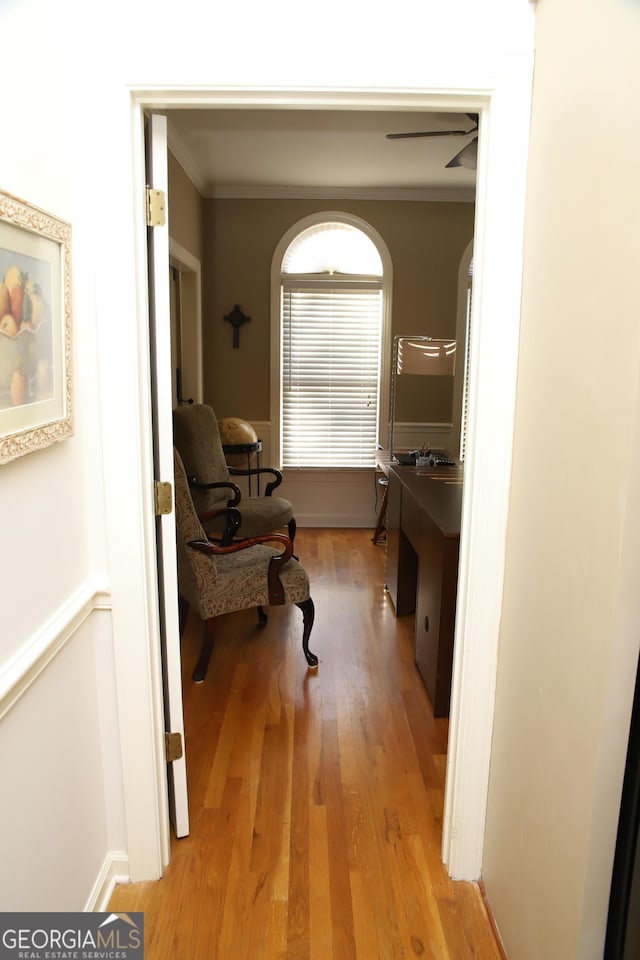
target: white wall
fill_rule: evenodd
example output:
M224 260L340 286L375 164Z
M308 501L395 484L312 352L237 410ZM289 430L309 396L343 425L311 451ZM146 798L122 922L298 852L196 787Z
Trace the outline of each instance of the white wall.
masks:
M623 0L563 0L554 4L539 0L536 29L537 44L527 214L521 343L504 601L483 877L510 960L592 960L602 955L621 784L640 637L640 509L637 502L640 485L640 328L636 279L640 206L637 178L640 144L636 94L640 86L640 8Z
M73 222L76 437L0 471L4 542L29 569L37 592L18 570L11 573L5 617L11 628L10 649L19 652L36 636L49 636L47 626L77 590L102 590L112 598L113 612L94 609L67 641L63 655L27 691L0 728L11 723L11 742L34 743L33 730L72 689L78 698L73 709L86 731L60 758L58 789L75 798L87 777L98 808L82 815L77 835L70 834L73 894L64 895L70 909L90 899L89 877L98 871L100 855L125 847L136 877L159 875L163 866L162 825L155 818L164 798L157 763L157 615L149 573L155 563L150 508L148 359L145 328L144 237L138 232L142 197L133 191L141 179L140 130L132 124L131 92L179 87L193 92L234 87L255 89L349 90L366 100L369 91L389 90L389 100L448 86L460 93L500 88L488 132L503 137L509 113L513 142L520 141L528 117L516 108L526 101L532 10L527 0L425 4L412 0L396 3L391 20L387 2L327 3L314 26L314 46L300 44L300 3L211 5L185 0L176 18L172 3L115 0L106 10L75 0L5 0L2 9L2 36L37 36L40 47L26 72L20 43L5 51L3 75L21 88L7 108L19 150L3 158L3 187ZM34 870L44 876L38 907L59 903L52 878L59 851L41 849L20 833ZM492 343L506 288L512 301L520 277L508 268L500 284L488 275L483 294L496 306L486 317L487 344ZM499 191L517 205L520 186L504 151L491 172L488 198L494 205ZM85 691L75 690L87 672L87 650L97 665L112 655L118 693L110 670L100 670L96 684L103 705L93 711ZM508 370L504 383L494 385L481 416L494 406L498 422L502 392L511 388ZM111 778L117 764L116 723L122 724L122 787ZM17 813L20 796L17 784L1 798L10 819ZM489 255L497 249L496 225L487 222L484 239ZM514 344L518 316L509 315L505 341ZM61 732L69 731L69 715L62 709L56 721ZM63 803L51 830L67 827ZM31 810L31 820L49 809L45 798ZM96 784L101 775L106 786L101 805ZM517 264L519 236L510 243ZM509 87L498 81L506 75L516 79ZM10 883L11 869L4 870L2 884ZM492 456L491 444L476 456ZM77 798L67 808L77 813Z
M0 722L0 747L4 768L2 806L4 829L2 845L3 870L0 885L0 900L3 910L61 910L93 908L99 903L113 867L126 876L126 844L118 802L123 790L117 735L117 717L113 704L114 676L110 612L89 612L27 691L17 698Z
M72 34L56 6L23 0L19 3L8 0L0 11L3 46L3 149L1 189L72 223L74 436L68 440L0 467L0 517L3 547L0 648L0 756L4 765L0 809L3 831L0 903L3 909L81 909L99 897L101 880L109 871L110 853L126 849L104 512L92 242L77 208L86 202L80 186L90 180L90 145L83 142L80 154L74 148L80 119L74 95L76 76L63 66L72 61ZM24 53L27 36L31 53Z

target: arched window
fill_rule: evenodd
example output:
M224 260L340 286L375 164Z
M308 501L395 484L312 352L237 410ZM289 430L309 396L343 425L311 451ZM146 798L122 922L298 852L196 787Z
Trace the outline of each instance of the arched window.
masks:
M350 220L331 217L298 230L286 246L280 265L280 366L279 385L280 461L283 467L373 467L378 433L380 401L380 377L384 308L384 270L382 254L370 235Z

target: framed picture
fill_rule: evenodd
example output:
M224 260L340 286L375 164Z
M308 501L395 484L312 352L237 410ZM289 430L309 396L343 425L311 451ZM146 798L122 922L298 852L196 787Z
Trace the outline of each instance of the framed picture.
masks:
M0 192L0 465L64 439L72 434L71 359L71 288L70 255L71 228L69 224L21 200Z

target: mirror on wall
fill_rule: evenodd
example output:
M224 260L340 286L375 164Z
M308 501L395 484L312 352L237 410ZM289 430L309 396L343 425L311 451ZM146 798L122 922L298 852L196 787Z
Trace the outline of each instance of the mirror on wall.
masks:
M464 461L466 449L466 431L469 394L468 387L471 338L471 317L473 274L473 250L471 242L461 259L458 280L458 299L455 338L431 338L427 336L398 335L394 337L391 376L391 389L388 425L388 447L392 453L411 451L424 447L444 452L450 457ZM430 352L424 348L431 344Z
M439 440L448 439L451 429L453 388L457 349L456 340L450 338L438 339L426 336L395 336L393 344L391 382L389 447L392 459L402 452L408 452L413 449L447 449Z

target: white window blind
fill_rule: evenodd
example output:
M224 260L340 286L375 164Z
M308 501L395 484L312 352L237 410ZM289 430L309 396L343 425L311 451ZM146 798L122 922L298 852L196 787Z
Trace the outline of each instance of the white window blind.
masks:
M324 283L284 283L282 293L282 461L288 467L368 467L373 466L376 445L382 309L381 281L376 280L336 284L335 280Z

